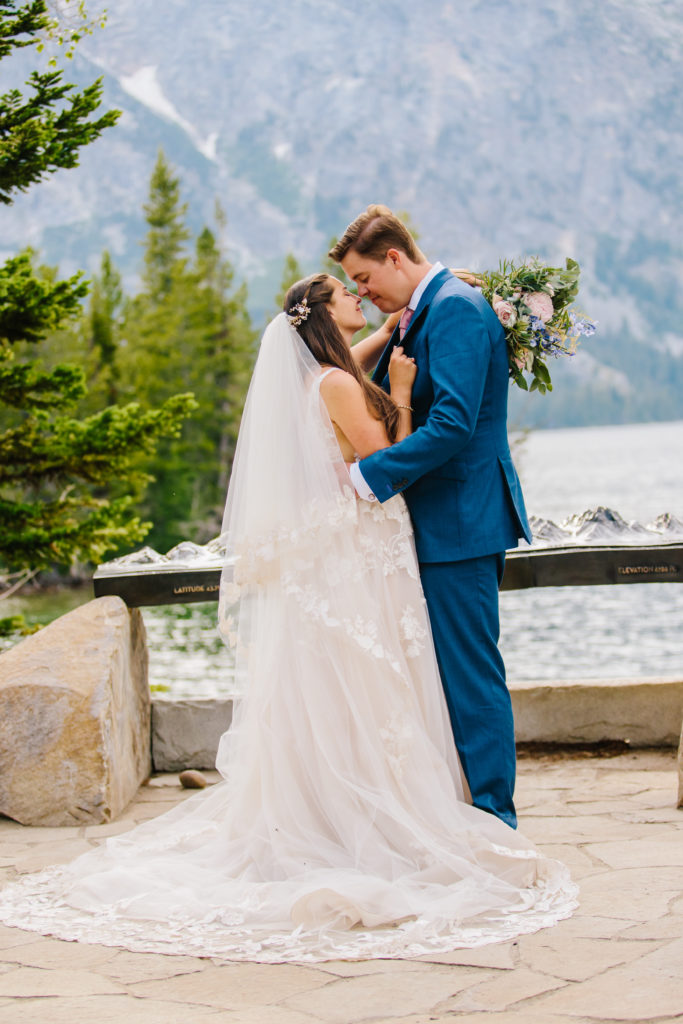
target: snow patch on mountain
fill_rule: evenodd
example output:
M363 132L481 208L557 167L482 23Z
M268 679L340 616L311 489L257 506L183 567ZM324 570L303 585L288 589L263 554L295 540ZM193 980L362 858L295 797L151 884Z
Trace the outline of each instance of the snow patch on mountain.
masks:
M120 85L127 93L166 120L177 124L189 135L199 152L211 161L216 161L216 145L218 137L218 132L211 132L205 141L201 138L193 125L183 117L171 101L167 98L157 78L158 65L144 65L130 75L122 75L119 79Z

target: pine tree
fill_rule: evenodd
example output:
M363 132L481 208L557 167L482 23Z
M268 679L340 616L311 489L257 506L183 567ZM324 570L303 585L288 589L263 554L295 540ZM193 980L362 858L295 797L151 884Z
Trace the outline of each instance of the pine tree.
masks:
M160 435L178 433L181 419L194 404L189 396L176 396L158 410L142 410L137 404L109 408L83 419L68 413L86 392L84 368L60 363L50 370L37 361L16 357L79 312L87 287L77 278L56 284L39 276L26 253L0 267L0 407L3 411L0 437L0 566L4 572L41 569L53 564L70 565L75 559L97 561L108 551L139 542L150 527L130 512L133 497L145 481L136 463L140 452L151 453ZM107 487L125 481L128 493L110 498Z
M180 182L178 177L174 176L162 150L159 150L150 182L149 198L143 208L148 226L148 232L145 240L144 269L143 279L146 293L160 304L170 293L178 276L184 269L183 247L190 235L185 222L187 204L180 203Z
M181 201L180 182L161 153L151 177L149 198L144 208L148 225L144 261L144 290L128 304L122 331L127 346L121 349L122 385L130 396L146 404L162 401L180 388L194 394L198 407L178 438L164 443L146 467L154 479L147 492L142 509L156 523L149 542L162 551L186 537L202 543L219 532L238 424L252 360L254 337L246 307L245 287L234 289L234 270L222 255L213 233L205 227L199 235L191 259L183 246L189 235L185 222L186 207ZM217 209L218 228L224 228L224 217Z
M105 402L116 403L120 396L118 354L120 340L118 336L119 322L123 304L123 294L120 275L112 263L109 252L105 250L102 255L99 275L94 277L91 285L89 306L86 322L89 354L92 367L88 382L90 391L102 395Z
M185 291L187 283L187 256L184 245L190 234L185 223L186 205L180 203L180 182L160 150L150 181L149 197L143 208L148 229L144 242L143 290L127 303L124 313L122 331L125 347L121 352L123 372L123 385L128 395L150 405L164 400L177 391L180 383L187 390L191 373L190 363L180 349L179 341L183 332Z
M160 409L142 409L136 405L109 408L82 419L72 413L86 392L84 368L65 364L50 366L32 357L38 344L79 314L87 289L80 273L62 282L34 267L31 253L22 253L0 265L0 575L6 582L13 571L27 575L52 564L69 565L76 559L98 561L109 550L139 542L149 527L129 511L134 495L144 481L137 463L140 453L151 453L161 435L174 435L193 404L190 396L174 396ZM101 85L99 81L79 93L61 82L62 71L31 74L28 84L34 95L26 97L16 89L0 97L0 201L5 202L55 170L77 165L79 151L119 118L114 110L95 120L87 120L100 104ZM0 0L0 59L7 59L16 48L37 45L50 24L44 0L33 0L22 5ZM112 480L129 492L110 497Z
M255 336L246 304L247 292L245 284L233 291L234 273L232 266L222 256L213 233L206 226L197 238L194 266L190 277L192 296L188 306L188 337L192 339L194 376L192 387L201 407L187 430L188 455L200 459L201 470L195 478L195 487L188 526L196 536L206 539L219 533L229 477L244 399L253 362Z

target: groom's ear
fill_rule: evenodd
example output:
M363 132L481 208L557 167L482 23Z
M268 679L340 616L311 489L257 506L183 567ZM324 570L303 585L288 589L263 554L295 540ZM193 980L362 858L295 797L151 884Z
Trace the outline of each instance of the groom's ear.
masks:
M397 270L402 266L405 256L401 251L395 248L390 248L387 252L385 258L391 262Z

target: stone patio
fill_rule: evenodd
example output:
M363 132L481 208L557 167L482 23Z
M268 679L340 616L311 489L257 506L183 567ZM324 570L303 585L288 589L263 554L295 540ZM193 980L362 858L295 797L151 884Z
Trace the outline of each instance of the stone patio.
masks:
M136 1024L354 1024L458 1022L462 1024L583 1024L600 1021L683 1022L683 810L677 810L676 760L674 750L642 750L601 757L573 752L539 755L521 754L517 796L521 828L547 853L565 860L581 887L581 906L572 919L518 941L416 961L333 962L313 966L232 964L207 959L153 955L59 941L0 926L0 1024L105 1024L124 1021ZM30 828L0 818L0 878L10 879L15 873L70 859L98 840L155 815L186 796L172 774L153 778L116 824L76 828Z

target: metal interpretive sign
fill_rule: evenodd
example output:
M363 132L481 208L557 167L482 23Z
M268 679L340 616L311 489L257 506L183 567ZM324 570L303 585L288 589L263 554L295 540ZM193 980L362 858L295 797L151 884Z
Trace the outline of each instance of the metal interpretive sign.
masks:
M527 548L510 551L507 555L501 590L511 590L535 587L584 586L655 582L683 582L683 542L635 547L628 545L551 548L540 549ZM103 565L95 574L93 579L95 596L118 595L131 607L210 601L217 601L221 568L158 566L110 572Z

